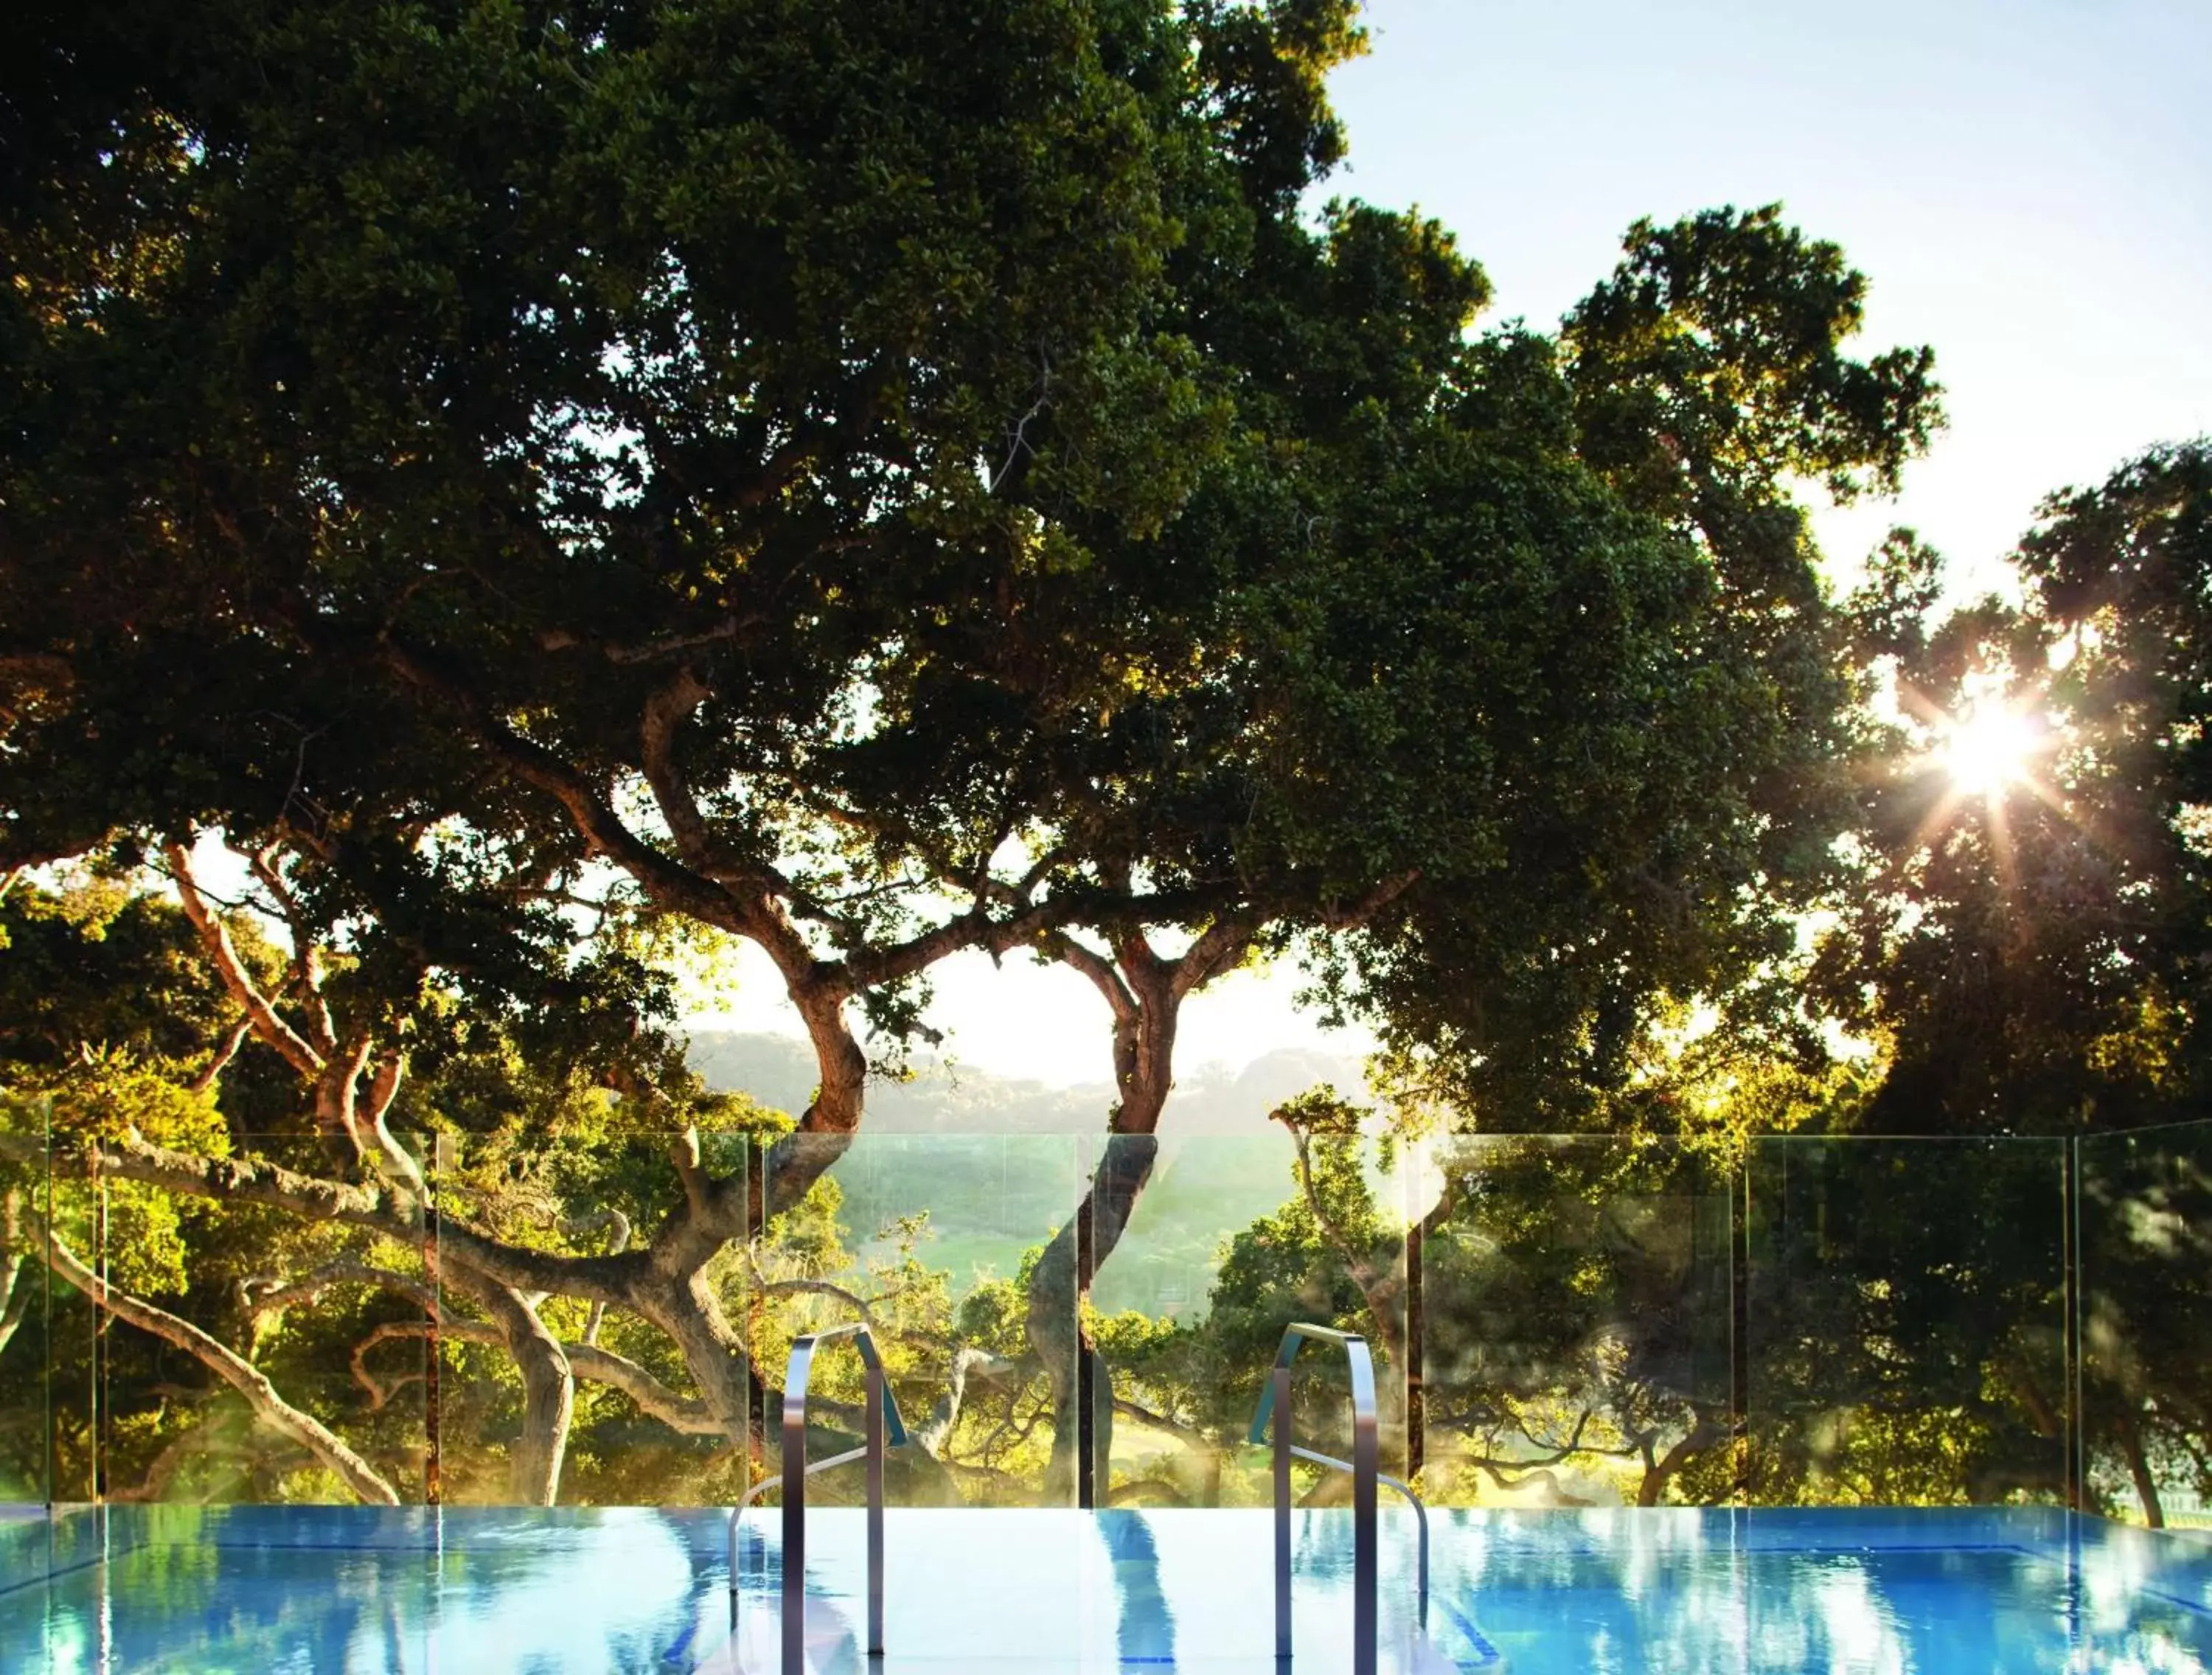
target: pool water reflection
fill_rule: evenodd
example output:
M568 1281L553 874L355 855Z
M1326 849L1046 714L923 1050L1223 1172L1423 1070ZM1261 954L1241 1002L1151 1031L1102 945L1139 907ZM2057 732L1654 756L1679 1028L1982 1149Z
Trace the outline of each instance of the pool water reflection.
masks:
M2212 1675L2212 1545L2037 1509L1909 1512L1575 1511L1436 1513L1434 1599L1425 1636L1414 1621L1411 1520L1384 1514L1384 1667L1398 1675ZM428 1675L429 1671L562 1675L777 1669L776 1515L754 1514L743 1545L741 1632L731 1639L723 1514L713 1510L559 1510L109 1508L101 1546L85 1540L89 1514L41 1553L75 1565L47 1579L21 1523L0 1551L0 1670L77 1675L161 1671L183 1675ZM952 1671L1273 1672L1268 1518L1265 1511L899 1511L888 1518L886 1675ZM811 1514L807 1638L815 1675L863 1675L861 1514L828 1507ZM1297 1670L1336 1672L1349 1666L1349 1515L1319 1510L1297 1514Z

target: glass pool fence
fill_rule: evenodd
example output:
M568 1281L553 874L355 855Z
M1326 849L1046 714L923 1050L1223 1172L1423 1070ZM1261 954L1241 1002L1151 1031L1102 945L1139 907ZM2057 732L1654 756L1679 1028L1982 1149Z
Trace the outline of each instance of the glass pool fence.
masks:
M1441 1512L2002 1508L2190 1534L2212 1529L2212 1122L2075 1138L1758 1138L1737 1149L1578 1137L1465 1136L1397 1144L1359 1136L876 1133L836 1138L635 1133L583 1119L565 1136L403 1135L372 1168L316 1134L211 1132L168 1142L58 1128L42 1107L0 1108L0 1591L113 1556L208 1509L380 1508L398 1532L445 1508L728 1508L775 1469L782 1370L794 1338L865 1320L913 1441L890 1460L884 1491L893 1508L1264 1508L1270 1459L1246 1436L1285 1326L1311 1321L1362 1334L1376 1364L1380 1466ZM823 1454L852 1445L863 1405L858 1357L821 1364L808 1405ZM1321 1438L1349 1434L1341 1367L1300 1362L1296 1411ZM829 1473L810 1492L817 1505L857 1504L860 1475ZM1301 1502L1323 1508L1344 1490L1301 1461Z

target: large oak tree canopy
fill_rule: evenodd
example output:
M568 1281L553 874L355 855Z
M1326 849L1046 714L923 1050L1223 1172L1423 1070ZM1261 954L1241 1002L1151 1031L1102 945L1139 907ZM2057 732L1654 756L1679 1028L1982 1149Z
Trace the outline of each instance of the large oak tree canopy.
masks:
M855 996L905 1029L900 989L945 950L1151 924L1251 944L1293 924L1372 920L1343 986L1470 1070L1621 1012L1656 981L1691 988L1756 962L1743 904L1807 869L1834 814L1804 792L1845 695L1790 481L1888 482L1934 418L1924 351L1851 361L1862 280L1768 211L1643 227L1563 340L1464 335L1487 286L1433 224L1352 203L1309 221L1298 197L1342 149L1320 76L1358 42L1349 4L786 6L721 0L652 6L192 7L143 19L37 10L5 110L23 145L8 209L6 544L7 859L68 853L109 832L224 826L304 832L349 906L381 910L611 859L650 902L769 946L826 1055L823 1126L849 1127L860 1095L840 1010ZM437 956L489 970L488 944Z
M1926 351L1852 358L1864 281L1770 209L1633 228L1621 264L1559 334L1471 331L1487 282L1433 222L1309 194L1344 149L1323 77L1359 44L1353 0L636 0L635 3L195 2L21 11L1 76L0 263L0 868L220 828L251 853L280 841L301 944L333 942L380 1043L458 994L521 1029L576 1001L612 1077L636 1068L612 1041L663 1003L651 973L572 934L588 902L750 938L773 960L816 1049L820 1085L767 1190L789 1205L860 1123L868 1067L860 1029L912 1035L929 968L964 948L1066 961L1098 986L1114 1027L1120 1138L1083 1212L1036 1266L1033 1323L1067 1321L1145 1182L1185 997L1249 957L1319 934L1321 986L1467 1095L1566 1123L1623 1070L1655 998L1746 992L1788 945L1787 915L1830 878L1854 732L1849 635L1819 583L1800 488L1887 486L1938 417ZM645 1252L570 1277L665 1325L722 1423L738 1406L731 1335L693 1282L744 1223L744 1184L715 1180L691 1154L684 1209ZM484 1246L487 1296L559 1278Z

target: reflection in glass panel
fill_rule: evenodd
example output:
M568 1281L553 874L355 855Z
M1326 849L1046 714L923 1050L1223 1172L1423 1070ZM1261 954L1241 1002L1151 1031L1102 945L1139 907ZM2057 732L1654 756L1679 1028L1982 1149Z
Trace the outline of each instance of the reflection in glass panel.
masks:
M107 1500L112 1503L342 1505L420 1503L428 1446L422 1358L429 1296L420 1241L404 1206L386 1205L386 1227L304 1209L312 1194L290 1205L208 1197L139 1180L109 1178L100 1184L104 1271L115 1318L100 1334L101 1443ZM342 1181L346 1174L318 1134L204 1135L197 1150L254 1170Z
M44 1221L52 1242L47 1265L46 1354L47 1477L58 1517L64 1508L91 1506L103 1492L100 1447L103 1420L105 1341L101 1320L84 1284L73 1283L55 1269L56 1261L97 1276L104 1266L102 1192L58 1135L49 1153ZM90 1520L72 1522L75 1538L87 1539Z
M45 1103L0 1095L0 1508L45 1507L50 1489L48 1380L52 1355L49 1337L49 1271L38 1241L49 1203L47 1111ZM21 1547L25 1532L14 1520L0 1532L0 1586L19 1569L7 1560Z
M2155 1527L2212 1527L2212 1400L2205 1382L2212 1350L2212 1124L2198 1123L2082 1138L2079 1143L2079 1238L2083 1467L2085 1509Z
M1436 1504L1552 1507L1726 1503L1735 1497L1729 1176L1723 1162L1694 1149L1558 1137L1462 1136L1437 1141L1432 1163L1440 1181L1422 1223L1420 1277L1425 1491Z
M1267 1453L1245 1439L1285 1327L1298 1322L1358 1332L1368 1341L1376 1372L1382 1470L1402 1477L1407 1470L1406 1234L1408 1196L1419 1174L1409 1152L1323 1126L1242 1135L1162 1138L1117 1239L1093 1238L1103 1255L1091 1293L1090 1326L1102 1393L1097 1423L1109 1467L1098 1503L1179 1506L1267 1505L1272 1495ZM1298 1356L1293 1395L1294 1433L1302 1445L1342 1458L1350 1453L1351 1417L1345 1353L1316 1343ZM1350 1480L1299 1464L1297 1494L1314 1505L1337 1504ZM1101 1181L1136 1174L1110 1148L1137 1144L1134 1138L1089 1143L1091 1172Z
M623 1127L611 1101L592 1121L438 1138L440 1353L436 1369L440 1500L444 1505L730 1505L747 1482L748 1361L742 1340L749 1295L744 1234L750 1223L749 1134ZM568 1265L573 1289L526 1290L502 1279L482 1253L502 1246ZM665 1240L671 1262L647 1262L644 1251Z
M1789 1138L1754 1141L1747 1188L1750 1217L1747 1348L1752 1500L1764 1505L1904 1505L2063 1502L2065 1488L2063 1141Z
M77 1157L61 1156L52 1140L54 1108L51 1100L0 1099L0 1132L9 1139L8 1194L0 1217L20 1261L8 1308L15 1324L0 1353L0 1414L8 1422L9 1471L27 1497L46 1502L38 1517L11 1520L0 1560L11 1580L82 1564L99 1555L104 1533L103 1511L97 1504L99 1317L87 1292L55 1271L60 1261L92 1284L99 1268L97 1192L86 1182ZM0 1612L0 1650L45 1639L45 1623L26 1604L28 1590Z
M1071 1223L1080 1196L1074 1141L1060 1136L863 1134L856 1137L795 1135L775 1143L763 1166L769 1220L748 1259L755 1267L744 1329L769 1399L773 1425L790 1344L795 1337L862 1317L870 1321L914 1442L891 1456L887 1491L893 1504L1004 1506L1071 1503L1065 1478L1054 1478L1054 1449L1075 1387L1072 1305L1038 1278L1045 1253ZM825 1352L813 1368L809 1410L823 1420L817 1456L854 1446L861 1422L863 1375L859 1356L842 1348ZM809 1498L830 1504L860 1498L858 1469L810 1483Z
M49 1199L46 1114L44 1104L0 1095L0 1667L43 1670L47 1663L46 1589L40 1584L50 1570L52 1532L47 1386L51 1351L48 1332L48 1272L40 1237Z

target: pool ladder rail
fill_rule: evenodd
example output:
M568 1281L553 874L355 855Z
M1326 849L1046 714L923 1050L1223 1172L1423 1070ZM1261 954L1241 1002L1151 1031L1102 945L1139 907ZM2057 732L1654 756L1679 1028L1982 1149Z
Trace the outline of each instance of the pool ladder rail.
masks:
M1425 1635L1429 1599L1430 1545L1425 1507L1411 1485L1378 1471L1379 1442L1374 1369L1370 1347L1360 1335L1312 1324L1293 1324L1286 1328L1249 1434L1254 1444L1273 1441L1275 1643L1278 1664L1287 1666L1292 1656L1291 1608L1291 1462L1293 1457L1352 1475L1353 1484L1354 1547L1353 1675L1377 1675L1379 1651L1377 1484L1387 1484L1402 1496L1416 1514L1418 1533L1418 1623ZM1291 1440L1291 1369L1304 1342L1334 1344L1347 1354L1353 1408L1352 1460L1345 1460L1295 1445Z
M1418 1622L1425 1634L1429 1594L1430 1543L1425 1507L1410 1485L1378 1470L1379 1438L1372 1355L1362 1336L1309 1323L1287 1326L1251 1427L1249 1441L1273 1445L1275 1641L1277 1660L1287 1666L1292 1656L1291 1611L1291 1463L1293 1457L1350 1474L1353 1480L1354 1544L1353 1675L1377 1675L1379 1654L1377 1484L1387 1484L1405 1498L1416 1514L1418 1536ZM763 1494L787 1484L781 1509L781 1675L805 1675L805 1480L809 1476L860 1460L866 1460L868 1656L872 1663L884 1656L884 1526L885 1458L888 1447L903 1446L908 1437L868 1326L857 1320L796 1339L787 1365L781 1420L781 1472L751 1486L731 1512L728 1525L730 1619L734 1648L739 1620L738 1529L744 1514ZM1308 1340L1336 1344L1346 1352L1353 1407L1353 1456L1347 1461L1296 1445L1291 1441L1291 1373L1298 1350ZM807 1394L814 1352L824 1342L853 1338L866 1373L864 1446L810 1464L805 1458Z
M872 1662L882 1659L884 1644L884 1486L886 1447L903 1446L908 1437L869 1326L857 1320L798 1338L792 1346L787 1370L781 1417L781 1472L750 1486L731 1513L728 1526L731 1631L734 1653L739 1612L738 1527L743 1514L762 1494L787 1484L781 1510L781 1675L805 1675L805 1479L811 1475L865 1459L866 1464L866 1562L868 1602L867 1654ZM806 1461L807 1393L814 1352L823 1343L849 1336L863 1361L866 1378L864 1446L811 1463Z

